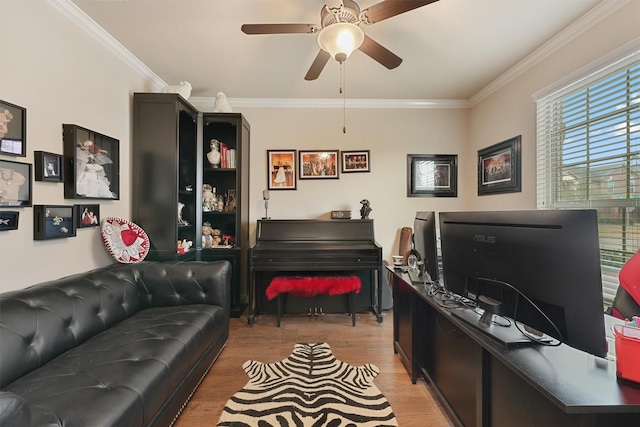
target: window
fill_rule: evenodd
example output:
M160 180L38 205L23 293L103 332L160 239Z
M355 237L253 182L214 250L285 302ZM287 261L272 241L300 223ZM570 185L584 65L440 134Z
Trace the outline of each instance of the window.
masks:
M640 247L640 196L634 186L640 176L640 51L605 68L574 84L537 101L537 204L539 209L592 208L598 210L601 260L605 303L611 303L618 285L617 276L620 268Z

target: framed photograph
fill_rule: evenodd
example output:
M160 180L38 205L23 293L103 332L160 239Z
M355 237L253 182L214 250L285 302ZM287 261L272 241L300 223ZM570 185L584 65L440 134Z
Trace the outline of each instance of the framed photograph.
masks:
M0 207L21 207L32 206L32 192L31 173L32 165L30 164L10 161L0 160Z
M227 201L226 206L226 210L230 212L236 211L237 203L237 193L236 189L230 189L227 191L227 195L226 199Z
M96 204L80 204L75 206L76 210L75 214L77 219L76 222L77 228L95 227L100 225L100 205Z
M119 200L119 140L104 135L72 124L63 124L64 166L64 198L69 199L100 199Z
M299 163L300 179L338 179L339 161L339 150L311 151L301 151L299 153Z
M457 197L457 155L431 155L409 154L407 157L407 197Z
M521 137L520 135L478 151L478 195L483 195L516 192L521 192Z
M296 190L296 150L267 150L268 190Z
M26 109L22 107L0 100L0 154L24 157L26 156Z
M34 151L35 175L35 181L63 182L63 166L62 155L41 151Z
M362 150L360 151L341 151L341 158L342 173L361 172L370 172L370 150Z
M72 237L76 235L75 218L75 207L63 205L34 205L33 209L34 217L34 240L46 240L51 239Z
M14 230L18 229L19 211L0 211L0 231Z

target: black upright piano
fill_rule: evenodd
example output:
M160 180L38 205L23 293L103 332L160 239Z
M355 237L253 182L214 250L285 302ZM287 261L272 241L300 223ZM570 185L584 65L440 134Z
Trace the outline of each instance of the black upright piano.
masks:
M383 320L381 307L382 297L380 288L383 264L382 259L382 247L375 241L373 219L352 220L344 219L320 220L277 220L263 219L257 221L256 242L248 251L249 277L249 300L248 323L252 326L256 313L255 309L256 289L256 274L260 272L340 272L351 271L356 272L369 271L370 277L371 295L375 295L372 306L379 324Z

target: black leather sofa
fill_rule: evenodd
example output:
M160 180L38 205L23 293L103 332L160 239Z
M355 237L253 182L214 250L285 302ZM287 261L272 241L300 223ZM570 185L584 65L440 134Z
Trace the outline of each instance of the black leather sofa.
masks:
M76 427L99 426L167 426L172 424L227 342L229 333L229 293L232 267L228 261L146 262L135 264L117 264L0 295L0 426L55 426Z

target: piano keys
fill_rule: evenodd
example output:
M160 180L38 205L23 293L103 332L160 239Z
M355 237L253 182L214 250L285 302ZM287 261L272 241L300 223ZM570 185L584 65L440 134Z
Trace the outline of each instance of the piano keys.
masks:
M383 271L382 248L374 239L373 219L351 220L346 219L318 220L279 220L263 219L257 221L256 242L248 251L249 282L249 299L248 322L251 326L255 320L256 280L256 273L260 272L301 273L335 272L348 271L356 272L369 271L371 276L370 284L373 288L371 294L376 296L373 307L378 323L382 323L382 293L380 288Z

